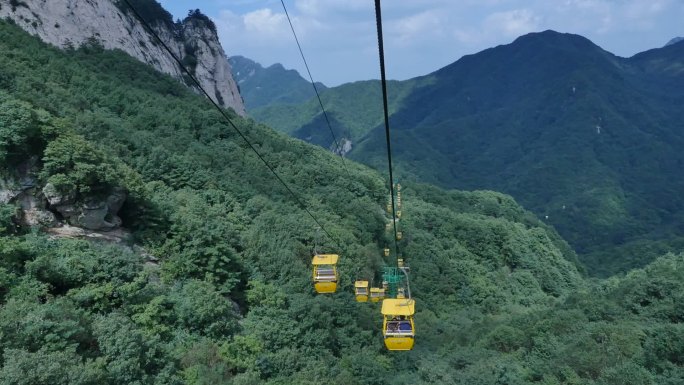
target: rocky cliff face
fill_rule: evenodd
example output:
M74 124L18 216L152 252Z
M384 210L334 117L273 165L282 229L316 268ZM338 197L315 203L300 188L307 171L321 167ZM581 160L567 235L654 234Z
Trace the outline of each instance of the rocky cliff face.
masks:
M126 190L121 187L115 187L101 194L80 195L74 192L68 193L60 192L50 183L41 185L37 177L39 161L37 157L30 157L15 169L16 174L12 176L6 175L0 176L0 204L16 204L20 209L19 223L26 226L57 227L67 224L89 230L100 231L107 231L119 228L123 221L117 216L128 195Z
M38 36L44 41L59 47L77 47L84 43L95 40L107 49L120 49L141 61L150 64L160 71L171 75L186 83L181 69L165 50L126 7L121 0L0 0L0 18L9 18L30 33ZM232 77L230 64L218 40L215 28L209 19L200 14L190 16L180 23L173 23L171 16L154 0L131 1L140 6L144 17L152 26L164 42L194 73L211 98L220 105L233 108L240 116L245 114L244 105L236 84Z

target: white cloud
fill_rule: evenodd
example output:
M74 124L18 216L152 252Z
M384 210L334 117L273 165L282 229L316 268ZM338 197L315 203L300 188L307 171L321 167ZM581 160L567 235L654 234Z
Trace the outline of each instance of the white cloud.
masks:
M632 0L625 5L622 13L623 17L633 28L641 30L649 29L654 27L661 14L671 7L673 1L667 0L658 0L646 1Z
M370 10L374 8L372 2L367 0L295 0L295 9L304 15L313 16L318 16L345 13L344 14Z
M456 29L452 31L452 37L458 42L467 45L471 45L478 44L482 40L483 36L482 34L475 30L461 29Z
M523 34L539 30L540 19L532 10L526 9L516 9L502 12L497 12L490 15L485 19L484 24L485 28L489 31L497 32L505 36L514 38Z
M444 35L445 27L443 24L443 20L438 11L426 11L391 21L389 24L388 32L391 32L390 38L401 45L406 45L414 43L423 44L428 39Z
M392 78L405 78L426 74L462 57L496 45L509 43L521 34L548 29L584 35L607 50L625 56L663 44L672 37L684 34L681 22L684 17L684 0L511 0L386 0L382 3L388 75ZM316 79L332 85L345 81L377 78L377 54L374 6L372 0L286 0L288 10L314 76L321 75ZM220 12L216 22L227 53L244 55L267 65L278 62L302 72L301 60L279 0L216 0L232 10Z
M285 14L275 13L270 9L260 9L243 15L243 21L246 32L252 34L256 34L260 37L275 38L282 35L282 34L287 28L287 22Z
M624 12L627 17L631 19L637 19L653 17L664 11L671 5L672 1L668 0L656 0L646 1L634 0L627 3Z
M563 29L568 32L573 32L583 34L587 34L590 32L601 34L609 33L615 27L614 7L615 3L611 0L566 0L564 3L556 8L551 7L547 11L551 28L559 29Z

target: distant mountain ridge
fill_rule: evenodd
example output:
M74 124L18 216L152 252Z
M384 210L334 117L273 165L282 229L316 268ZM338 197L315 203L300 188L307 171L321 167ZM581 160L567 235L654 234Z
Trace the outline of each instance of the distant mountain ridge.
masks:
M228 58L232 68L233 76L240 87L246 108L250 110L270 104L290 104L301 103L315 96L311 83L300 75L296 70L286 70L282 64L277 63L265 68L251 59L238 55ZM316 86L320 93L327 88L324 84L317 82Z
M394 157L398 176L461 189L490 189L508 193L553 225L577 250L592 274L605 275L642 265L661 252L684 245L684 200L680 195L684 185L680 175L684 159L684 117L681 107L684 103L684 44L674 44L644 52L629 58L620 58L600 48L584 37L550 31L524 35L512 43L469 55L431 74L391 85L390 94L394 102L391 113ZM355 144L349 156L380 169L385 169L384 136L378 109L368 104L379 105L377 81L349 83L329 90L322 94L327 110ZM271 105L251 112L255 118L296 136L305 128L324 134L311 101L298 106ZM351 129L345 122L366 121L365 129ZM286 110L290 120L279 113Z
M672 39L666 44L666 46L674 44L684 40L684 37L676 37Z

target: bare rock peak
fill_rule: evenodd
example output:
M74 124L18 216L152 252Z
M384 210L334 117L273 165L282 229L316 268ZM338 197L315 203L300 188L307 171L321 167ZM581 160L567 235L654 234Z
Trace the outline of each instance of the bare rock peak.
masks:
M39 37L46 42L62 48L77 47L94 39L106 49L120 49L139 60L151 65L158 70L183 81L183 70L137 19L123 0L79 0L57 1L31 0L10 0L8 5L3 1L0 5L0 18L8 18L28 32ZM151 25L162 40L193 72L202 86L219 105L232 108L240 115L245 115L245 109L224 50L219 42L214 23L198 10L191 11L182 22L174 22L171 15L154 0L133 0L132 2L142 17Z

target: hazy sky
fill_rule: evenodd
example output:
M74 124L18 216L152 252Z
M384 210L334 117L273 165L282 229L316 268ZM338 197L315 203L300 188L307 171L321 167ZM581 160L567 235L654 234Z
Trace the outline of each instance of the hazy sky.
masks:
M383 0L383 17L387 76L392 79L405 79L430 73L462 57L497 45L509 43L522 34L549 29L583 35L605 49L617 55L628 57L638 52L662 46L674 36L684 36L684 0ZM374 6L374 0L284 0L315 80L332 86L351 81L379 78ZM221 42L227 54L246 56L266 66L279 62L304 74L302 61L279 0L161 0L162 5L177 18L183 18L189 9L198 8L216 21Z

